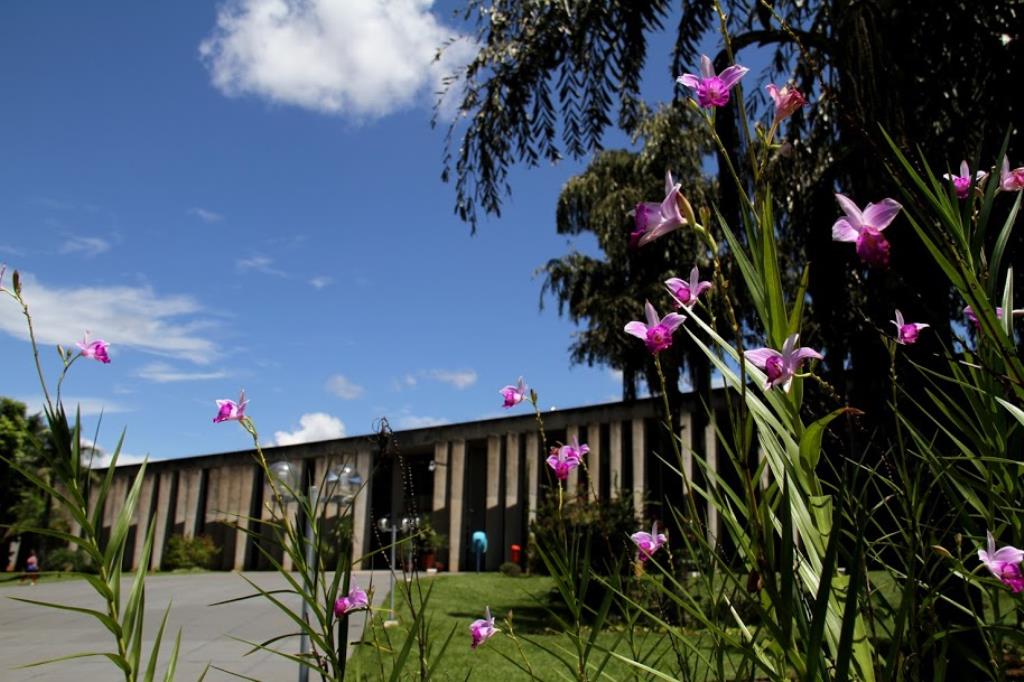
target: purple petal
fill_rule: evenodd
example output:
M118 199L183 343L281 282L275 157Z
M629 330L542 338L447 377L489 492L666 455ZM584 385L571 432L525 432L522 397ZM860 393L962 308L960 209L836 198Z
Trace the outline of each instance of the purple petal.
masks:
M667 221L675 222L675 226L683 225L684 220L679 208L678 197L680 185L672 185L667 190L667 195L659 207L662 217ZM672 176L668 173L668 180Z
M656 311L653 306L649 301L645 301L645 312L648 328L653 327L658 325L660 321Z
M665 186L665 192L667 196L673 194L673 190L677 192L679 188L674 181L670 170L666 169ZM675 203L674 198L676 197L672 196L673 204ZM662 207L664 210L664 201ZM666 197L666 201L668 200Z
M863 214L857 205L851 200L843 194L837 193L835 196L841 208L848 218L851 226L858 230L864 223Z
M795 366L797 366L803 361L809 359L822 359L823 357L819 352L808 347L802 347L795 350L790 356Z
M699 86L700 78L693 74L684 74L676 79L678 83L695 90Z
M963 160L960 165L960 177L969 177L970 173L968 164L966 160Z
M781 102L777 86L771 83L765 86L777 109Z
M745 351L744 355L747 361L764 370L764 368L768 360L773 357L781 357L781 353L774 349L768 348L762 348L758 349Z
M670 278L664 282L665 286L672 292L682 286L688 286L687 282L684 281L678 278Z
M670 332L674 331L677 327L685 321L686 317L676 313L669 313L661 320L661 324L665 326Z
M990 561L1013 563L1020 563L1024 558L1024 550L1019 549L1011 546L1005 546L996 551L995 553L990 556Z
M726 88L731 88L750 70L747 68L737 64L726 68L719 76L722 83Z
M700 281L695 288L691 288L691 297L696 298L700 296L703 292L711 288L712 286L711 282L707 281Z
M899 309L895 309L895 319L894 323L898 325L896 326L902 327L905 323L904 317Z
M700 62L700 70L703 78L711 78L716 75L711 61L706 55L702 55Z
M643 340L646 340L647 331L648 327L641 322L637 321L633 321L626 324L623 330L627 333Z
M852 225L846 218L839 218L832 227L832 237L833 241L848 242L855 242L859 236L859 232L857 228Z
M885 198L878 204L868 204L863 213L863 223L873 226L880 231L885 229L893 220L902 208L901 204L890 198Z

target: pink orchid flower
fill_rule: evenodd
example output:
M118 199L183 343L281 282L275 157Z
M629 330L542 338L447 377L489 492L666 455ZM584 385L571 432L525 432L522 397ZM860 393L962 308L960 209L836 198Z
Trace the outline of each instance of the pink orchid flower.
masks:
M76 346L80 349L80 355L85 358L91 358L108 365L111 361L108 354L109 343L101 339L89 340L89 332L86 331L82 342L76 342Z
M582 453L570 446L564 445L561 447L551 449L551 453L546 460L547 464L552 468L556 477L559 481L564 481L568 479L570 472L578 467L581 461L580 455L586 452Z
M879 204L869 203L862 212L848 197L837 193L836 197L846 216L837 220L832 229L833 241L856 242L856 252L863 262L871 266L886 268L889 263L890 244L882 234L902 208L901 204L890 198L883 199Z
M1021 191L1024 187L1024 167L1020 167L1010 170L1008 158L1004 156L1002 163L1000 177L1000 189L1003 191Z
M691 308L696 304L699 297L703 292L711 288L712 284L708 281L700 281L698 268L696 265L691 269L689 283L677 278L670 278L664 282L668 290L677 303L677 308Z
M347 596L338 598L334 605L334 610L335 616L340 617L350 612L369 608L369 602L367 593L358 586L353 586L350 590Z
M470 626L470 632L472 639L471 649L475 649L482 644L495 635L500 630L494 626L494 618L491 614L489 607L485 607L485 618L474 621Z
M972 307L968 305L963 310L964 315L973 325L976 329L980 330L980 322ZM1013 317L1019 317L1024 315L1024 309L1015 309L1011 312ZM1001 306L995 308L997 319L1001 320L1003 315L1003 309Z
M1024 590L1024 573L1022 573L1020 564L1024 557L1024 550L1009 546L1005 546L997 550L995 548L995 542L991 532L987 530L987 550L978 550L978 557L995 577L1011 589L1013 593L1018 593Z
M634 211L635 228L630 237L630 247L635 248L646 245L652 241L686 224L687 220L683 216L681 212L679 202L686 200L680 196L681 185L674 182L670 171L666 171L665 186L666 197L661 203L653 202L643 202L636 204Z
M775 105L775 110L773 122L777 123L790 116L807 102L803 94L793 87L787 85L780 88L773 84L768 84L766 88Z
M900 310L896 308L895 313L896 319L891 321L897 328L897 342L904 345L913 345L918 339L919 331L930 326L928 323L906 323Z
M516 385L509 385L499 390L504 399L503 408L510 408L522 402L527 397L527 389L523 377L519 377L518 381Z
M670 347L672 342L672 333L686 318L682 315L675 313L669 313L659 320L655 309L649 302L645 302L645 311L647 319L647 325L639 321L632 321L626 324L624 328L625 332L643 340L651 353L655 354Z
M795 333L786 338L781 352L767 347L744 352L745 359L766 373L766 381L764 387L766 391L776 386L782 386L784 391L788 391L792 378L796 375L804 361L810 359L822 359L822 355L811 348L798 346L799 334Z
M566 450L566 458L575 458L577 462L581 462L583 456L589 453L589 448L587 444L580 444L577 436L574 436L571 443L564 445L560 449Z
M706 55L702 55L700 62L700 76L693 74L685 74L677 78L677 82L696 91L698 103L703 108L719 107L728 104L730 97L730 91L750 69L739 65L734 65L727 68L720 74L716 75L711 61Z
M637 547L637 560L644 562L648 560L657 550L667 542L666 534L658 533L658 525L656 520L653 525L650 533L642 531L632 534L631 539Z
M972 178L967 161L965 160L960 163L960 171L959 175L954 175L947 173L943 175L943 178L952 182L957 195L959 199L967 199L973 181L976 187L980 187L989 174L983 171L977 171Z
M214 424L230 420L236 420L241 421L245 416L245 410L248 401L245 398L244 388L240 393L239 401L237 403L230 400L217 400L218 411L217 415L213 419Z

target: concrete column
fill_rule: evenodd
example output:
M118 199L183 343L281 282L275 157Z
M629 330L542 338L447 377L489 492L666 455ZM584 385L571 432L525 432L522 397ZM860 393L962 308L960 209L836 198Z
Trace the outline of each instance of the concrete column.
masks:
M160 472L157 501L155 513L155 527L154 540L150 563L150 570L155 571L161 570L162 554L168 538L168 516L171 512L170 504L175 472L171 471Z
M369 553L369 543L370 535L368 525L368 512L372 487L371 476L373 463L371 450L365 448L357 451L354 463L355 469L364 481L364 485L358 493L352 506L353 522L352 552L353 568L360 569L365 567L362 558Z
M150 520L150 515L154 490L159 475L147 471L143 479L134 515L136 529L131 566L132 571L139 571ZM147 566L141 566L142 571L146 570Z
M623 441L622 424L620 420L616 419L609 424L609 493L612 500L618 499L622 495L623 485L623 471L622 464L623 460L622 445Z
M465 454L466 446L465 441L460 439L452 442L450 455L451 483L449 534L449 558L448 563L450 572L458 572L460 568L462 547L464 494L465 490Z
M210 524L215 523L223 519L221 512L223 505L222 501L224 497L222 490L222 483L225 479L223 468L219 467L209 468L207 480L207 488L205 509L200 509L199 512L205 520L205 523L208 533Z
M520 441L518 433L507 433L505 440L506 447L505 468L505 477L504 544L503 549L505 561L511 561L511 544L517 544L524 548L526 544L522 529L522 509L519 496L520 480Z
M646 471L645 467L646 459L645 422L643 418L633 418L632 423L632 459L633 481L632 487L634 512L638 518L643 518L646 487Z
M434 452L435 469L433 473L432 511L436 514L441 512L447 507L448 497L448 449L450 444L446 441L435 443Z
M179 487L175 523L183 522L183 537L188 538L194 537L196 529L196 520L199 512L198 507L202 474L202 469L194 468L180 472L179 481Z
M121 472L121 474L115 473L114 477L111 483L105 502L103 518L103 528L112 529L114 523L120 514L124 504L129 486L127 476Z
M713 410L710 415L709 422L705 429L705 444L707 477L709 494L711 490L717 487L714 476L718 474L716 424ZM714 547L719 531L719 520L717 507L710 501L707 506L707 530L709 543Z
M248 532L250 525L249 515L250 515L256 477L257 468L255 464L239 466L233 477L237 482L237 487L231 507L236 519L237 526L233 562L233 570L240 571L245 570L245 561L249 544L251 539Z
M542 459L542 453L540 453L540 442L539 434L535 431L531 431L526 434L525 461L527 473L527 486L526 490L528 523L532 523L535 519L537 511L539 496L539 469Z
M579 494L579 474L578 467L570 471L568 478L565 483L566 484L567 498L570 500ZM578 438L579 434L579 430L576 425L566 426L566 434L565 436L566 444L572 443L574 438Z
M600 423L590 423L587 428L587 444L590 452L585 456L587 467L588 483L585 494L592 497L596 500L600 500L602 483L601 476L601 458Z
M488 537L489 546L485 556L485 570L497 570L500 565L504 552L503 521L504 512L501 497L501 481L502 477L501 456L501 436L492 435L487 437L487 471L485 531Z
M680 463L685 482L683 489L684 494L690 493L693 482L693 447L697 444L695 440L698 436L693 431L693 420L692 413L686 412L680 415L680 441L682 445L682 462Z

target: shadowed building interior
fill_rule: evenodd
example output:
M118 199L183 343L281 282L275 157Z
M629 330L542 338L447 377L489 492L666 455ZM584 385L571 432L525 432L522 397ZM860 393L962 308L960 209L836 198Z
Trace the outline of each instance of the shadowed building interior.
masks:
M483 568L493 570L512 558L512 544L526 549L529 524L554 483L535 415L521 407L506 417L392 432L384 448L376 434L264 449L267 462L287 461L301 471L304 486L321 483L332 466L351 465L365 481L351 508L352 550L361 567L385 567L387 559L379 549L390 544L390 535L380 532L378 522L386 517L394 523L405 517L429 518L432 527L448 539L436 558L448 571L473 570L476 564L470 537L482 530L489 540ZM694 410L706 410L691 394L684 396L679 421L683 452L678 463L659 412L660 400L650 399L602 404L543 413L547 446L570 442L575 437L589 446L585 468L575 469L566 483L568 492L597 502L631 496L637 520L662 516L663 503L682 504L685 487L676 471L699 483L705 478L695 471L692 451L704 452L708 466L725 476L714 431L723 425L724 395L716 390L711 414L695 421ZM260 570L274 567L255 543L260 543L288 570L291 559L274 546L269 528L250 520L270 518L271 490L258 463L255 449L150 462L147 466L125 556L125 569L137 570L142 559L144 529L154 523L156 536L148 568L160 570L170 537L208 535L219 549L213 567L228 570ZM140 466L118 466L103 513L104 532L108 532L128 493ZM341 503L329 502L323 512L327 524L338 524L344 511ZM718 536L718 520L712 509L707 520L709 533ZM287 503L289 513L302 524L297 502ZM708 423L696 434L693 423Z

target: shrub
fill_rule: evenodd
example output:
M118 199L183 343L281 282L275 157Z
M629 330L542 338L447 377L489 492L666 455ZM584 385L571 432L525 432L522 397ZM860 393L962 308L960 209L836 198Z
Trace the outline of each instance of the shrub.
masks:
M62 547L51 550L46 553L44 567L48 570L85 573L95 573L96 569L87 553L81 550Z
M519 577L522 573L522 569L518 564L511 562L505 562L499 567L499 571L504 575L508 577Z
M618 563L620 557L631 555L634 548L628 536L639 528L634 516L632 497L627 496L599 502L583 500L566 500L559 514L557 494L548 494L540 505L535 519L530 526L530 550L528 554L528 568L531 573L548 574L547 570L535 547L539 546L549 551L560 546L565 535L586 537L589 531L590 545L590 561L597 573L609 573L611 567Z
M181 536L174 536L169 539L164 559L165 566L170 569L205 568L211 568L213 561L219 550L210 537L205 535L201 535L193 538L188 538Z

